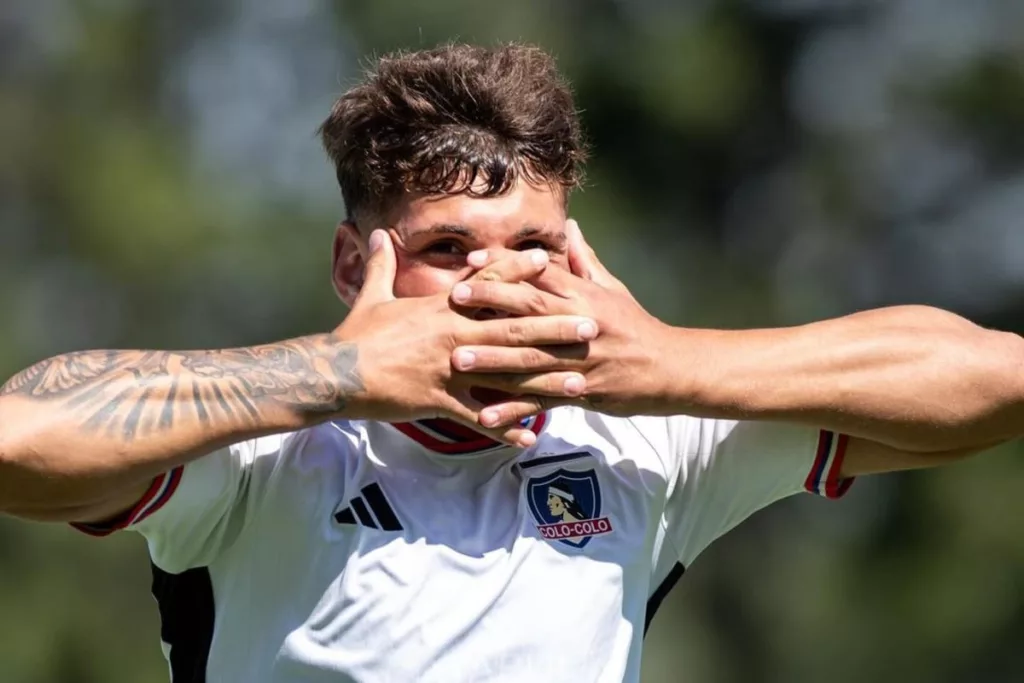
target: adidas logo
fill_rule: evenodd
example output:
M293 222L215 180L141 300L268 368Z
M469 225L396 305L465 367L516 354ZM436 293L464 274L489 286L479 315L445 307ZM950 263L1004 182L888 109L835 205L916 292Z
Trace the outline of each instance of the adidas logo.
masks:
M403 528L378 483L371 483L361 490L362 495L352 498L347 506L334 513L334 520L340 524L360 525L387 531L399 531Z

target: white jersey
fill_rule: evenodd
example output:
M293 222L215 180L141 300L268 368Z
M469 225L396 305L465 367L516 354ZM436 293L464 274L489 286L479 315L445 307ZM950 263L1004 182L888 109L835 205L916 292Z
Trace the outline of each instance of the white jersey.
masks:
M688 418L613 418L575 408L560 408L532 420L538 443L525 451L501 447L444 420L400 425L360 421L336 421L298 432L248 441L199 459L160 477L137 507L109 528L78 526L97 535L123 526L141 532L148 541L162 625L161 636L174 683L320 683L610 681L638 681L644 632L667 590L707 545L760 508L803 489L836 498L850 483L837 478L847 438L807 427Z

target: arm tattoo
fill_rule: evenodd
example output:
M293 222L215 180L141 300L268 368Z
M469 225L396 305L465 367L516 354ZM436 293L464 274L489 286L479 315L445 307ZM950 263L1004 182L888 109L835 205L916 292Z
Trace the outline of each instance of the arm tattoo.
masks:
M340 343L328 334L248 348L201 351L91 351L70 353L42 361L12 377L0 390L0 396L17 395L39 401L51 401L80 415L82 429L90 433L103 432L129 443L141 434L167 431L188 419L205 426L217 421L259 426L266 407L283 407L303 415L321 415L342 411L351 397L365 389L357 368L358 355L356 345Z

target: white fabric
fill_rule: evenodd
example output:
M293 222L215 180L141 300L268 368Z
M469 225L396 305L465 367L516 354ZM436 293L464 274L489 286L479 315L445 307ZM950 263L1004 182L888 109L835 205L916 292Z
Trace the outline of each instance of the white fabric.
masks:
M425 449L387 424L338 421L293 434L263 438L225 449L187 465L177 490L166 504L134 528L146 536L155 565L172 574L205 565L211 577L217 615L206 680L222 683L373 682L638 681L646 603L677 562L690 564L705 547L756 510L803 489L815 459L820 431L804 427L679 418L612 418L572 408L553 410L535 448L471 456L442 456ZM339 513L355 516L366 486L377 483L403 529L390 532L335 520ZM548 500L547 486L570 487L575 502Z

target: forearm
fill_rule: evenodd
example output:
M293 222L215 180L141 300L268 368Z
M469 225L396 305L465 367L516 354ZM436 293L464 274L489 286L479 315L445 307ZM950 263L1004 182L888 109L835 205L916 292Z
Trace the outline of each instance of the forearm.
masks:
M114 491L131 487L173 467L222 446L259 435L300 428L343 413L362 388L354 345L341 343L331 335L319 335L256 347L209 351L101 351L77 352L48 359L19 373L0 388L0 511L30 515L47 510L71 509L93 505Z
M674 386L667 402L682 412L736 419L765 419L794 421L823 426L906 450L926 452L986 446L1024 434L1024 343L1019 336L986 330L952 314L924 307L902 307L872 311L793 328L745 331L673 330L669 364Z

